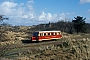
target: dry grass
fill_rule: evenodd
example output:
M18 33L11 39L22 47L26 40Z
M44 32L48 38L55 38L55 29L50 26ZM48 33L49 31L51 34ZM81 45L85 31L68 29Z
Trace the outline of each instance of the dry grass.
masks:
M26 39L24 40L28 39L29 36L28 33L24 32L7 31L3 34L7 37L4 37L7 39L8 37L8 41L2 42L0 42L0 45L2 45L2 51L1 49L0 52L0 56L3 58L0 58L0 60L61 60L59 59L64 60L90 60L90 34L86 34L82 33L78 34L70 34L62 32L63 38L57 41L59 41L62 43L58 44L54 44L50 45L52 44L47 45L28 47L17 48L9 49L5 49L5 47L3 47L3 46L7 46L7 44L9 48L11 46L9 46L10 44L13 48L13 44L15 46L23 45L22 44L21 40ZM25 26L24 28L20 27L21 28L25 31L25 28L24 30Z

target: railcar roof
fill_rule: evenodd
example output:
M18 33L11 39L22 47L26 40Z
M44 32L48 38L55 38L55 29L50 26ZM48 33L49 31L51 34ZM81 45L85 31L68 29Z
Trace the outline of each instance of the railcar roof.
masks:
M34 31L37 32L62 32L60 31Z

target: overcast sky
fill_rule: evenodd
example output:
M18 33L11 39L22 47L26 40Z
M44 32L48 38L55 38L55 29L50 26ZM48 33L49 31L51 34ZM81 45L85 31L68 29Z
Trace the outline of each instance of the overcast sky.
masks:
M56 22L61 20L72 21L70 20L74 19L74 17L78 16L82 16L86 18L86 22L90 23L90 0L0 0L0 14L2 15L6 15L4 16L9 17L9 20L8 21L4 21L6 22L13 25L30 25L30 26L32 25L47 23L50 21L51 22Z

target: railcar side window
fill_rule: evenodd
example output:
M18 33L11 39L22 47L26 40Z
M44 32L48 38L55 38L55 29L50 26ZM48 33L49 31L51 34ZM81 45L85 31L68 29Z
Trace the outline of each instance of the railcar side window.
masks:
M39 33L39 36L41 36L41 33Z
M62 32L59 32L59 36L61 33Z
M55 33L52 34L55 35Z
M46 33L44 33L44 36L46 36Z
M61 34L59 31L59 36Z
M54 33L51 33L51 35L54 35Z
M43 36L43 33L40 33L40 36Z
M58 31L57 34L58 35L60 35Z
M48 36L48 33L46 33L46 36Z
M57 35L57 33L54 34Z
M50 35L50 33L47 34Z

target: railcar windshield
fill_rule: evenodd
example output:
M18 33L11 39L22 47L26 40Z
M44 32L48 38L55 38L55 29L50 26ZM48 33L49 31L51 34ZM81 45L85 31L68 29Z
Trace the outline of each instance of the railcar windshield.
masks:
M33 35L34 36L38 36L38 32L34 32Z

